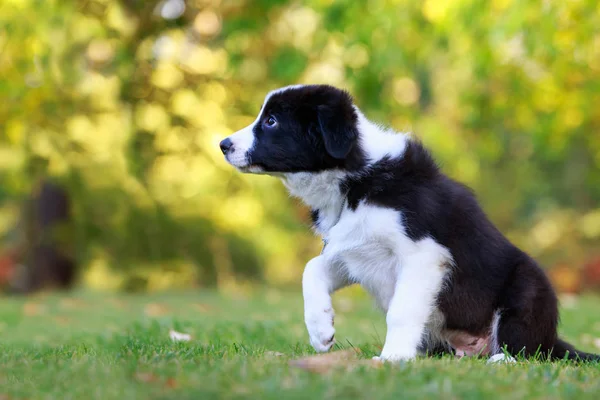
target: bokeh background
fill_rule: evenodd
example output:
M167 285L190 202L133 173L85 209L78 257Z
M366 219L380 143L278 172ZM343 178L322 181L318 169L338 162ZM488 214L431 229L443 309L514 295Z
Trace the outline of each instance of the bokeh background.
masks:
M240 175L224 162L217 144L222 138L253 121L268 90L294 83L328 83L348 89L370 119L419 136L429 146L447 174L472 186L492 220L516 243L541 262L561 290L574 292L600 288L600 4L595 0L561 1L490 0L286 1L254 0L2 0L0 10L0 284L8 288L35 289L31 276L48 274L48 259L62 259L62 269L74 269L73 284L98 289L142 291L197 287L248 287L255 284L298 285L304 263L320 251L320 241L309 232L309 210L288 196L279 181L269 177ZM47 213L58 215L58 225L42 221Z

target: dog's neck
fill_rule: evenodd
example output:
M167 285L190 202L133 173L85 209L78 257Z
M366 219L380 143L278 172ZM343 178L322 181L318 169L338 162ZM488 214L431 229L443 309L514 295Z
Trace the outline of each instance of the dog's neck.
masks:
M359 171L329 170L316 173L303 172L283 174L282 181L292 196L299 198L314 211L318 211L318 220L315 224L315 229L321 236L326 237L330 229L339 221L342 212L346 205L346 193L342 193L342 181L351 175L360 175L378 161L385 157L400 157L404 151L408 138L406 134L383 129L365 118L363 114L357 109L358 116L359 142L365 156L365 167Z
M302 172L285 174L282 180L291 195L300 199L313 210L318 211L318 220L315 224L315 229L321 236L326 236L328 231L338 222L345 200L345 195L341 190L341 183L348 174L347 172L339 170L330 170L317 173L310 173Z
M387 129L370 121L361 113L359 109L355 107L358 117L359 143L366 156L366 168L385 157L397 158L403 155L407 142L411 135L407 133L399 133L391 129Z

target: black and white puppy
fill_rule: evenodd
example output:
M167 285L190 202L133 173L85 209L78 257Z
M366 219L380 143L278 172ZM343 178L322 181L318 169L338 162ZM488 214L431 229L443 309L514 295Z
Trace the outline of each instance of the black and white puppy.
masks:
M303 277L305 320L312 346L319 352L329 351L335 341L331 294L336 290L355 283L362 285L386 313L387 333L380 359L393 361L414 359L419 353L451 352L459 356L476 355L499 356L505 347L510 354L540 355L554 359L600 359L596 356L578 351L557 337L558 311L556 294L545 274L531 258L508 241L487 218L470 190L442 174L426 149L416 140L407 135L383 129L366 119L346 92L327 85L297 85L275 90L268 94L255 122L224 140L219 144L228 162L240 171L273 175L281 178L291 194L298 197L311 207L315 228L326 244L321 254L308 262Z

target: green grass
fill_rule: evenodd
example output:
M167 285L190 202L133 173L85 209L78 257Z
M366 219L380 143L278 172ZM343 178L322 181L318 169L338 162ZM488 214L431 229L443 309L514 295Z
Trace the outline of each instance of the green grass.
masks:
M288 365L290 359L312 354L303 323L302 300L299 294L264 290L252 295L223 296L208 292L130 296L83 293L43 295L32 298L0 298L0 399L38 398L73 399L156 399L251 398L256 399L333 398L348 399L411 398L478 399L499 398L518 399L585 398L596 399L600 397L600 365L577 366L565 363L520 362L514 365L488 365L482 360L445 358L423 359L393 367L373 368L362 366L349 371L338 370L322 375L308 372ZM362 350L361 357L368 358L378 353L385 335L384 318L364 296L352 297L346 292L335 297L338 348L358 347ZM600 336L600 301L596 296L578 299L574 306L563 310L562 335L585 350L594 351L592 340ZM193 341L172 343L167 335L170 329L192 334Z

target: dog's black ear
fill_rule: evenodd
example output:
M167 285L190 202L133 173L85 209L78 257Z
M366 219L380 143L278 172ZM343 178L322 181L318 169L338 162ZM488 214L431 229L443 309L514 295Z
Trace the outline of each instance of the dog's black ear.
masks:
M357 118L350 96L344 92L342 92L327 104L318 105L317 110L319 125L323 138L325 148L329 155L336 159L345 159L355 145L358 139Z

